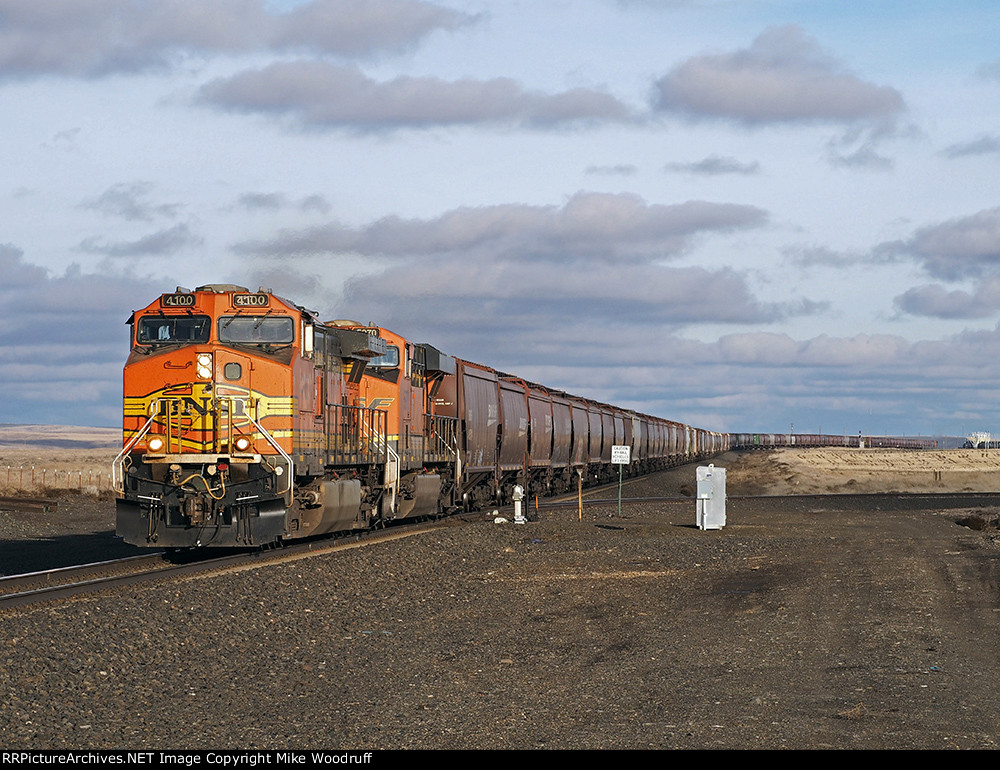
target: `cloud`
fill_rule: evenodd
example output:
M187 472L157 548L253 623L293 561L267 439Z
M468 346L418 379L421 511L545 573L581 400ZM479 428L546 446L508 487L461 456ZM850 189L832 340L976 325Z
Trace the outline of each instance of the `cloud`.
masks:
M474 22L478 18L431 3L414 0L311 0L283 13L273 12L266 0L47 0L0 0L0 76L21 77L48 74L94 77L117 73L134 73L168 66L182 53L201 54L306 51L314 53L360 56L412 46L436 30L451 30Z
M791 25L769 28L756 38L749 48L725 54L706 54L692 58L676 66L656 83L654 106L658 110L675 113L698 119L729 119L748 125L776 123L819 122L842 124L862 123L880 125L890 124L906 109L902 97L895 88L873 85L845 71L839 63L799 26Z
M589 166L585 169L585 174L589 175L608 176L631 176L638 172L637 166L630 164L616 164L618 165L604 166L595 165Z
M5 278L0 284L0 364L5 374L0 380L0 422L44 421L68 424L99 425L120 425L121 370L128 353L127 318L134 307L144 305L162 291L162 287L134 277L90 274L73 267L61 275L51 275L44 269L25 260L22 251L11 244L0 246L0 272Z
M337 224L297 231L285 231L267 242L246 242L235 246L238 253L264 255L305 255L349 253L392 258L455 254L501 256L518 261L542 258L559 262L582 257L612 263L668 258L684 251L696 235L761 226L769 220L766 211L749 205L689 201L675 205L649 204L637 195L578 192L561 207L518 204L457 208L433 219L421 220L388 217L358 229Z
M325 53L339 53L365 56L372 51L404 49L434 31L455 29L475 22L480 17L463 13L428 2L415 2L411 0L382 0L363 2L356 0L323 0L302 4L278 20L271 46L281 49L303 48Z
M283 193L247 193L240 196L237 202L238 207L250 212L267 211L275 212L289 208L294 208L302 212L330 213L331 207L328 201L322 195L310 195L298 201L292 201Z
M18 290L44 280L47 271L37 265L31 265L23 261L23 251L12 244L0 244L0 272L3 276L3 280L0 284L0 291L7 291Z
M350 279L337 308L324 317L345 317L377 322L415 341L430 342L444 351L577 394L670 417L679 416L677 380L712 376L703 366L704 343L680 340L676 335L688 325L706 323L745 327L815 312L819 309L809 302L763 303L754 296L744 275L731 270L711 270L695 267L679 268L647 264L612 265L581 262L566 265L501 261L469 261L455 257L428 263L417 260L392 265L383 272ZM729 390L743 390L742 380L729 380ZM670 401L671 409L663 409L663 400Z
M1000 80L1000 60L983 65L977 69L978 75L986 79L995 80Z
M458 328L464 336L474 329L494 335L501 331L526 333L536 329L555 334L582 317L594 323L617 325L637 333L643 328L651 332L666 324L679 325L701 322L750 324L767 322L798 313L802 308L760 303L752 295L743 276L731 270L708 271L702 268L673 268L654 265L620 265L579 263L568 266L548 263L525 264L491 261L469 263L454 259L428 265L418 261L393 266L382 273L351 279L345 291L345 303L362 316L386 318L386 323L408 324L415 316L427 316L433 307L432 319L425 321L428 333L449 337ZM391 307L386 307L386 286L393 286ZM571 340L586 345L586 338Z
M953 281L968 278L977 278L1000 269L1000 207L980 211L972 215L949 220L945 222L920 229L908 241L887 243L879 246L875 253L910 256L920 262L931 275L940 279Z
M967 319L988 317L1000 310L1000 277L992 277L979 282L973 291L955 290L949 291L937 283L914 288L895 298L895 304L902 311L916 315L927 316L948 319Z
M956 158L1000 153L1000 136L994 135L983 135L975 139L961 143L952 144L943 151L944 155L949 158Z
M584 356L564 340L561 350L554 344L549 362L526 360L515 371L525 377L555 387L576 386L570 391L691 424L733 431L787 431L793 422L797 432L936 433L941 425L973 421L988 426L997 419L992 397L1000 369L1000 329L966 333L938 340L909 341L894 335L821 336L803 340L768 332L741 332L722 336L714 342L700 342L669 333L633 338L623 336L619 328L593 323ZM527 340L521 349L537 353L534 340Z
M296 205L299 210L303 212L314 212L322 214L328 214L332 209L331 204L321 195L315 194L306 197L299 201Z
M180 206L176 204L153 204L148 202L148 197L153 188L150 182L133 182L114 185L95 199L88 200L81 204L81 208L96 210L106 215L117 217L130 221L150 221L159 217L174 218Z
M837 251L826 247L816 246L789 246L782 250L786 259L793 264L801 267L824 266L843 267L863 261L862 257Z
M42 143L42 148L68 153L72 153L78 151L78 142L81 136L82 129L78 127L70 129L57 132L48 140Z
M671 172L679 172L697 175L713 176L730 174L747 175L757 175L761 169L758 162L743 163L734 158L711 155L699 161L686 163L676 162L669 163L664 166L664 170Z
M543 128L581 121L626 120L630 113L623 103L606 93L582 87L551 95L526 91L512 79L446 81L432 77L401 77L385 82L374 81L356 68L322 61L299 61L274 62L266 67L211 81L200 89L201 102L229 110L291 117L307 126L328 128L347 127L371 130L385 130L454 125L494 124L524 125Z
M894 167L894 161L878 153L871 142L865 142L861 147L843 154L838 153L834 148L840 143L833 143L829 144L830 154L830 162L835 166L846 168L881 171L890 170Z
M204 240L199 236L195 235L186 224L178 224L172 227L154 232L133 241L120 241L112 243L103 242L99 237L92 237L82 240L79 248L85 252L101 254L111 257L165 256L176 253L187 247L200 244Z
M289 204L288 197L281 193L248 193L240 196L238 202L239 206L249 211L257 211L262 210L277 211L287 207Z

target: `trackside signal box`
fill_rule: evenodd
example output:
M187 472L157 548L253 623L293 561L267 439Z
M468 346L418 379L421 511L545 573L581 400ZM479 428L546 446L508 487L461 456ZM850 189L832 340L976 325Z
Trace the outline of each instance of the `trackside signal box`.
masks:
M699 466L696 471L697 476L696 521L698 528L703 530L724 528L726 521L726 475L725 468L715 466L711 464L707 466Z

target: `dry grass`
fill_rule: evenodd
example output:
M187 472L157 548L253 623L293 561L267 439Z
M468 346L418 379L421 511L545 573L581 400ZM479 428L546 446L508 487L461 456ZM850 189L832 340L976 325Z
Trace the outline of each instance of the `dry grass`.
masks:
M71 490L93 494L107 494L111 488L111 463L121 447L121 429L38 425L0 425L0 495L26 494L39 496L49 492L63 492Z

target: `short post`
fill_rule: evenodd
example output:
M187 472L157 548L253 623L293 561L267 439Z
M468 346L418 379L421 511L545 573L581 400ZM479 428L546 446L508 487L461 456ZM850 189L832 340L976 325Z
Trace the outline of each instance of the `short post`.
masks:
M618 517L621 518L621 500L622 488L623 466L630 463L630 446L626 445L612 445L611 463L619 466L618 512Z
M513 491L512 498L514 505L514 524L524 524L526 521L522 508L522 502L524 498L524 490L520 485L516 485Z

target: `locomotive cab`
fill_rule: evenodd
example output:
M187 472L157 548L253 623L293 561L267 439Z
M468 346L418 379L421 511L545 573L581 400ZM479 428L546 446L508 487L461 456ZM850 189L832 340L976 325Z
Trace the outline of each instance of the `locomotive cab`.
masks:
M292 502L295 468L285 436L291 435L291 399L277 394L287 394L304 312L265 291L252 293L240 286L206 286L192 292L182 289L164 296L130 318L132 348L124 372L124 447L114 463L113 476L118 490L117 531L128 543L185 547L203 545L248 545L280 539L286 529L286 509Z

